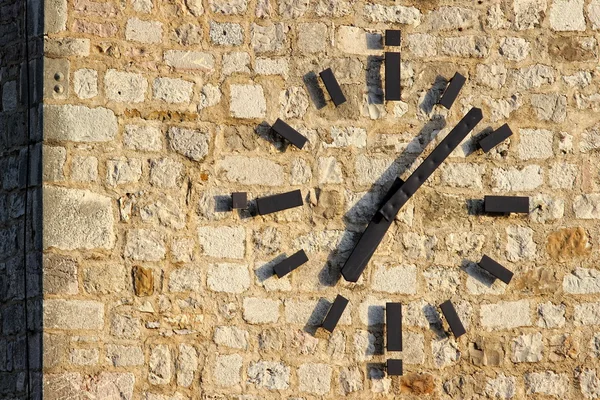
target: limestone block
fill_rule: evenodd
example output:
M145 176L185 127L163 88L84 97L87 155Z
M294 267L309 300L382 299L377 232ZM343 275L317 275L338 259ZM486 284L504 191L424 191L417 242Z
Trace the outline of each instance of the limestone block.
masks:
M106 108L101 107L91 108L83 106L63 105L44 105L44 136L46 140L85 142L105 142L113 140L117 133L117 120L113 112Z
M44 248L56 247L66 250L103 248L110 249L114 246L115 238L113 229L114 222L112 202L110 198L85 190L60 188L47 185L44 189Z
M60 329L71 330L76 329L99 330L103 329L104 323L104 304L96 301L72 300L46 300L44 303L44 327L51 329Z

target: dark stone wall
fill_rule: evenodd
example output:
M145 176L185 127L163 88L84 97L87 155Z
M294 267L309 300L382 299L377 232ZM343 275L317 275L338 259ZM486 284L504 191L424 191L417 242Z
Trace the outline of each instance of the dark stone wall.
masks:
M0 399L41 399L42 375L42 274L41 261L42 231L41 150L42 130L41 109L42 89L41 85L43 40L42 33L42 3L38 1L16 0L0 0Z

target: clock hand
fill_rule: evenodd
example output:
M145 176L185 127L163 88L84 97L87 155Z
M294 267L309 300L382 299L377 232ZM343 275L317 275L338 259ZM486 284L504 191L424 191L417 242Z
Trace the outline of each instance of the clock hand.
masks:
M381 211L383 206L373 217L365 230L342 268L341 273L347 281L356 282L359 278L370 259L392 223L393 219L386 219ZM430 170L423 180L427 179L435 169L466 136L482 118L481 110L473 107L440 144L438 145L417 170L413 173L409 179L413 178L412 194L423 184L412 177L418 177L417 172L422 173L421 167L427 165ZM408 184L397 178L383 200L384 207L392 201L399 192ZM408 198L397 207L395 202L392 205L393 217L405 203ZM442 160L431 170L431 158L435 153L435 160ZM438 152L439 149L443 149L443 152ZM430 164L426 164L429 160Z
M397 213L408 200L461 142L466 136L477 124L482 118L482 111L478 108L472 108L421 164L411 175L402 186L384 205L379 211L387 221L392 221Z

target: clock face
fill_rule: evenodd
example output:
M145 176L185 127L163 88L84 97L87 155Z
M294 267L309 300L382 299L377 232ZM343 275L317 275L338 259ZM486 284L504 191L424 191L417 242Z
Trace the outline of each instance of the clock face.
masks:
M597 70L600 0L377 1L341 0L206 0L106 2L68 1L65 28L50 35L48 101L44 106L44 150L50 172L44 171L44 348L48 350L44 381L57 398L121 398L127 400L409 398L453 399L600 398L600 273L595 265L600 204L597 151L600 147ZM102 13L120 20L101 24ZM16 89L16 84L2 84L4 94ZM2 330L11 330L3 314Z

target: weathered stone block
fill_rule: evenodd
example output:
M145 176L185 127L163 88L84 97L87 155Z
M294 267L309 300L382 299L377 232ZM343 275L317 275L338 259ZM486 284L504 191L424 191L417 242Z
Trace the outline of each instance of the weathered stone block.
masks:
M494 304L482 304L480 312L482 326L488 330L511 329L522 326L531 326L531 320L529 301L525 300L518 300L520 301L506 302L501 302Z
M320 395L325 395L330 391L330 387L332 375L332 370L330 365L326 364L302 364L298 369L299 391Z
M166 385L170 383L172 378L174 369L172 359L171 351L168 345L157 345L152 348L148 366L149 367L148 380L152 385Z
M256 53L269 52L276 52L282 49L285 42L287 30L286 26L280 23L263 26L253 23L251 26L251 43L253 48Z
M127 20L125 32L125 36L127 40L135 41L145 43L160 43L162 40L162 23L155 21L148 21L135 18L131 18Z
M87 266L83 269L83 286L87 293L94 294L114 294L126 291L131 289L131 282L129 270L123 265L107 263Z
M98 75L96 70L86 68L82 68L74 72L73 77L74 88L75 92L79 98L84 99L89 99L94 97L98 95Z
M198 236L200 245L202 249L202 253L210 257L240 259L244 257L246 240L244 227L215 227L205 226L198 228Z
M228 181L235 182L246 185L254 185L279 186L283 184L284 180L284 170L280 165L270 160L260 158L256 158L237 156L225 156L217 165L218 171L222 173Z
M163 78L155 78L153 85L153 97L156 99L165 101L168 103L190 103L194 84L195 83L181 79L161 77Z
M242 44L244 40L244 30L240 24L234 23L220 23L212 21L210 24L210 28L209 35L212 43L217 45L230 46L238 46Z
M394 6L387 6L380 4L368 4L364 6L364 13L368 20L375 22L381 22L402 24L406 24L416 26L420 24L421 20L421 13L416 7L408 7L400 5Z
M103 329L104 323L104 303L94 301L72 300L46 300L44 303L44 327L51 329L64 329L69 330L76 329L99 330Z
M179 353L176 366L177 380L178 386L185 387L191 386L194 380L194 375L198 368L199 364L198 353L195 347L189 344L181 343L179 346Z
M543 372L537 372L525 374L525 387L527 395L537 393L552 396L559 398L563 398L569 389L570 382L567 374L558 374L551 371L547 371Z
M244 320L251 324L274 323L278 321L280 313L279 311L280 301L276 300L266 299L248 297L243 299L243 316Z
M250 286L250 275L247 266L235 264L216 264L209 267L207 275L207 284L210 289L217 292L237 293L241 293L247 290Z
M373 272L372 285L373 290L389 293L415 294L417 291L417 282L416 265L405 265L388 267L384 265L377 265Z
M583 10L584 4L584 0L553 0L550 10L550 15L549 19L551 28L557 31L585 31L586 25Z
M106 108L101 107L91 108L83 106L63 105L44 105L44 136L46 140L85 142L105 142L113 140L117 133L117 120L113 112Z
M242 357L237 354L232 354L230 355L217 355L213 371L214 382L217 386L224 387L230 387L240 383L241 379Z
M60 188L47 185L44 189L44 248L56 247L66 250L103 248L110 249L114 246L115 238L113 228L114 221L112 203L110 198L84 190Z
M131 346L108 344L106 347L106 358L114 367L128 367L144 365L144 354L141 347L137 346Z
M290 368L284 364L279 362L259 361L250 365L248 369L248 382L254 384L258 387L262 387L271 390L286 390L289 386L290 372Z
M124 256L139 261L159 261L164 258L166 251L163 236L158 232L142 229L132 229L127 232L126 246L125 244Z
M133 266L133 281L135 293L138 296L149 296L153 294L154 290L154 277L151 269L140 266Z
M195 161L201 161L208 153L209 149L210 137L209 133L197 130L175 127L171 127L168 132L169 142L171 149Z
M244 85L232 84L230 87L230 112L233 117L238 118L264 118L266 113L266 103L262 86L260 85Z
M232 348L243 349L243 350L247 349L248 343L248 339L249 335L247 331L234 326L218 326L215 330L213 338L214 342L219 345Z
M174 292L188 292L186 291L200 292L202 287L202 278L198 267L189 266L176 269L172 271L169 277L169 291Z
M166 64L175 68L175 69L188 70L198 70L209 73L214 70L214 57L211 53L193 51L173 50L169 50L164 52L164 60Z
M105 92L107 98L118 102L135 103L143 102L145 99L145 95L149 84L142 74L118 71L114 69L109 69L105 74L104 78Z
M51 294L78 294L78 267L77 263L74 259L60 255L54 254L44 254L43 259L44 272L43 277L43 285L44 293Z

